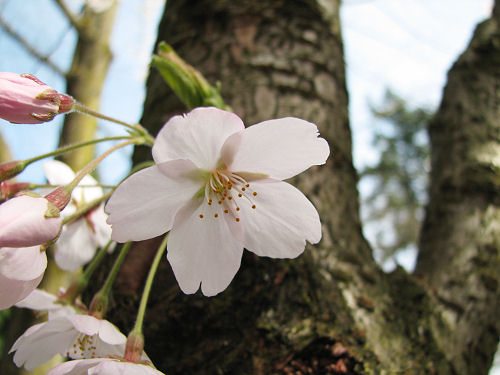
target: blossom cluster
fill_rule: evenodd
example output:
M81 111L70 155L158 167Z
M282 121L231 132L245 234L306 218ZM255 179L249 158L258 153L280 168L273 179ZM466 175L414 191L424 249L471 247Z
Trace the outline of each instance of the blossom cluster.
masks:
M28 328L11 348L15 364L29 370L36 368L57 354L72 359L49 370L48 375L113 374L159 374L145 354L141 326L148 295L144 293L135 327L127 337L104 318L108 293L130 243L168 234L157 253L158 262L166 248L168 262L183 293L192 294L200 290L204 296L216 296L228 287L239 269L244 249L261 256L273 258L295 258L303 252L307 242L314 244L321 240L321 223L317 210L304 194L286 181L314 165L325 164L330 152L327 141L320 137L316 124L292 117L269 120L247 127L236 114L214 107L198 107L185 114L171 117L153 140L141 126L129 126L130 137L121 144L115 146L77 173L61 161L49 160L42 165L48 182L44 187L12 180L29 162L9 162L0 165L0 280L0 310L15 306L46 312L48 320ZM58 93L32 76L0 72L0 117L13 123L42 123L80 106L72 97ZM119 147L139 143L151 145L154 164L132 173L116 186L104 188L89 174L104 157ZM88 308L80 301L79 296L103 254L112 250L116 243L125 244L107 280ZM71 273L87 266L82 277L55 296L37 288L51 259L62 269ZM150 273L154 276L158 263L152 262ZM61 153L73 149L62 147ZM54 255L48 261L47 251Z

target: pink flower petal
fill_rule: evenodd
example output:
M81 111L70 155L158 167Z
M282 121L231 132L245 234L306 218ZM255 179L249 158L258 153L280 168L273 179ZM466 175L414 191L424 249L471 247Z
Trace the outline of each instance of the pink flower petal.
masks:
M213 296L227 288L239 268L243 250L243 245L233 234L226 220L235 220L232 216L225 217L221 214L217 217L213 216L217 213L212 207L204 204L200 206L194 202L181 210L176 217L174 225L170 233L167 248L167 256L180 287L184 293L189 294L195 293L201 285L202 292L206 296Z
M166 168L165 164L146 168L132 175L120 184L107 203L105 209L110 214L107 221L112 227L112 239L119 242L138 241L155 237L164 233L171 229L177 211L191 199L201 187L201 184L187 178L174 179L166 176L159 168Z
M190 160L199 168L210 171L216 167L220 157L220 151L226 139L232 134L240 131L244 129L243 121L235 114L212 107L199 107L184 115L172 117L164 126L158 134L153 147L153 157L156 163L161 163L172 160L179 159L186 159Z
M40 250L40 246L31 246L33 247L17 248L0 248L0 274L10 279L27 281L35 279L43 275L47 265L47 258L45 252Z
M325 139L320 138L316 125L301 119L289 117L280 119L265 121L247 128L243 131L232 135L225 143L222 150L223 160L232 172L248 172L268 175L272 178L282 180L292 177L314 165L324 164L329 155L329 146Z
M0 205L0 247L26 247L43 244L55 238L59 232L62 222L60 217L54 218L44 218L48 207L48 202L45 198L24 195L15 197Z
M32 280L16 280L7 278L0 274L0 310L6 309L12 306L22 300L30 294L39 284L43 277L43 273L40 276Z

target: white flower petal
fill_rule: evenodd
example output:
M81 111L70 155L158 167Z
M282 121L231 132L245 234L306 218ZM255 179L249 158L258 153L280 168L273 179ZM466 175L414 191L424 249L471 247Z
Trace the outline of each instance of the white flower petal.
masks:
M108 243L111 238L112 229L110 225L106 222L108 215L104 211L104 206L102 203L98 208L94 209L88 216L87 219L91 222L93 231L93 236L96 244L100 247L104 247Z
M192 161L198 167L207 171L213 170L216 166L220 157L220 151L226 139L232 134L240 131L244 129L244 125L240 118L235 114L212 107L199 107L182 116L175 116L170 119L159 132L155 141L152 151L155 162L160 163L177 159L187 159Z
M292 177L314 165L324 164L329 155L329 146L325 139L319 137L318 129L315 124L296 118L289 117L280 119L265 121L247 128L243 131L233 135L227 139L221 152L225 163L234 172L246 172L264 174L276 179L282 180Z
M95 253L97 244L87 221L83 218L81 218L64 226L60 236L55 246L55 261L60 268L67 271L75 271L91 260Z
M18 367L24 366L27 370L31 370L50 360L53 356L59 353L65 353L76 339L78 335L68 320L64 318L58 318L42 323L35 329L28 329L23 335L19 337L10 350L9 353L16 351L13 360Z
M256 196L250 195L251 203L240 204L241 214L241 222L245 229L245 248L260 256L266 256L274 258L295 258L303 252L306 240L313 244L318 242L321 238L321 225L319 215L310 201L297 189L286 182L277 181L275 182L255 182L250 185L250 190L257 192ZM253 203L256 209L250 208Z
M46 177L48 181L51 185L65 185L69 183L74 179L75 175L74 171L66 164L60 161L56 160L49 160L42 165L43 170Z
M25 298L23 300L16 304L16 307L23 308L27 308L37 310L47 310L57 308L62 306L54 302L58 301L56 296L41 289L36 289Z
M125 344L127 339L125 335L113 324L106 320L101 320L100 323L99 333L99 338L103 341L109 344L114 345Z
M32 280L16 280L7 278L0 274L0 310L4 310L12 306L22 300L30 294L39 284L43 277L43 273L40 276Z
M89 369L96 366L100 363L106 361L114 361L116 360L105 358L96 358L94 359L84 359L69 361L58 365L48 371L46 375L89 375Z
M84 315L78 314L70 316L66 317L66 318L73 326L75 330L89 336L92 336L98 333L100 326L100 320L94 317L89 315Z
M194 203L183 208L176 216L174 225L169 236L167 248L167 257L171 265L176 278L182 291L187 294L195 293L201 284L203 294L207 296L213 296L226 289L239 268L243 250L243 245L232 233L222 211L218 213L213 206L209 206L204 203L200 206ZM204 218L199 217L201 211ZM213 217L217 213L219 217Z
M180 207L190 200L199 189L201 185L188 178L172 179L161 172L157 165L144 169L130 176L118 186L106 205L105 210L110 214L107 221L112 227L112 239L119 242L138 241L155 237L164 233L171 229L175 215Z
M32 247L16 248L0 248L0 274L10 279L27 281L37 278L44 273L47 265L47 258L45 252L40 250L40 246L30 246Z
M119 361L101 361L95 368L91 369L88 373L90 375L143 375L164 375L164 374L150 366L142 364L136 363L127 362Z

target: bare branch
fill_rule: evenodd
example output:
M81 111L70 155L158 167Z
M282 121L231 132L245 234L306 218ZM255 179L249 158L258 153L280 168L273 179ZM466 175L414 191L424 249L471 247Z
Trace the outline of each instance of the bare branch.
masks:
M37 59L41 62L45 64L55 72L61 76L66 78L66 73L49 59L49 57L43 54L35 48L21 35L12 28L0 15L0 27L4 29L6 33L18 42L26 51Z
M79 34L81 30L81 24L79 20L72 11L68 8L63 0L54 0L56 4L64 14L72 26L76 29Z

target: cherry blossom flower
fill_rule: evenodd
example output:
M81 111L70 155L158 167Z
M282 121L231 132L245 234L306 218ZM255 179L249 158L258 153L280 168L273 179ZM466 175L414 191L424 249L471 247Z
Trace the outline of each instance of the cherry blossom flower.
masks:
M4 119L13 123L32 124L40 123L52 120L55 115L66 112L72 109L74 101L70 96L59 93L30 74L18 74L7 72L0 72L0 118Z
M304 251L306 240L314 244L321 240L321 225L318 213L311 203L299 190L282 180L292 177L314 165L324 164L329 154L329 147L326 141L318 136L317 125L292 117L265 121L247 128L236 114L213 108L197 108L183 116L175 116L166 123L157 136L152 151L155 165L133 174L120 184L107 203L105 210L110 214L108 221L112 226L112 238L118 242L137 241L155 237L170 230L167 257L182 291L186 293L195 293L200 286L204 295L211 296L223 291L229 284L240 266L243 247L260 256L276 258L295 258Z
M157 370L148 364L128 362L121 359L105 358L96 358L94 359L75 360L60 364L48 371L46 375L114 375L118 374L137 375L164 375L163 373Z
M40 246L34 246L23 248L8 248L6 247L0 248L0 310L7 309L25 298L36 288L42 279L47 265L47 258L44 251L41 251Z
M60 230L62 222L58 209L45 198L37 196L23 195L13 198L0 205L0 247L28 247L42 244L52 240L57 236Z
M107 216L104 212L104 205L101 204L87 214L67 224L63 227L60 235L55 245L55 260L59 267L65 270L74 271L91 260L95 254L96 248L105 246L110 239L111 235L111 228L106 222ZM87 174L82 180L78 186L72 191L72 200L61 213L61 217L65 218L72 214L81 206L103 196L103 191L101 187L97 186L97 181L92 177ZM65 185L71 182L75 178L75 174L68 165L56 160L52 160L44 163L43 168L46 176L50 184L57 185Z
M75 359L113 356L120 356L124 353L126 338L113 324L106 320L101 320L89 315L71 314L54 318L28 328L24 334L17 339L9 353L15 352L14 361L18 367L24 366L27 370L31 370L50 360L54 355L58 354Z
M34 289L28 296L14 305L19 308L27 308L33 310L47 312L49 320L61 316L69 315L77 313L74 307L70 305L62 304L58 302L58 297L46 291L39 289ZM63 289L60 293L64 293Z

